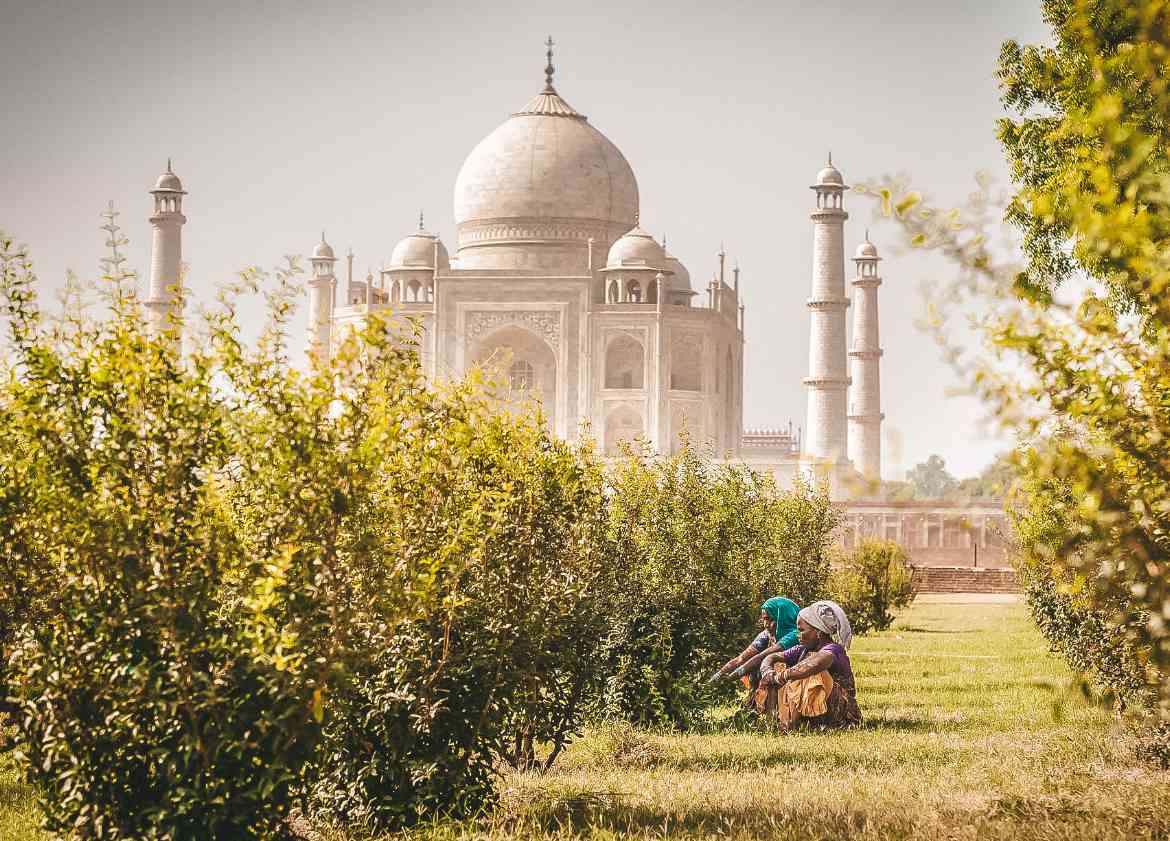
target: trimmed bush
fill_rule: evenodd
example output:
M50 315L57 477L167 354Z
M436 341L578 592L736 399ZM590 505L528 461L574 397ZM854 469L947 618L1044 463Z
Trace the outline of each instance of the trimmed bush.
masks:
M831 576L829 588L832 596L844 609L856 634L863 634L873 630L887 630L895 619L893 611L906 607L913 599L912 573L907 552L895 542L875 539L863 539L853 551L845 555Z
M602 472L593 457L551 437L541 421L487 413L486 404L471 426L458 481L419 497L419 502L439 509L419 534L401 536L441 554L460 542L466 563L457 569L439 569L434 586L442 596L425 612L393 627L382 625L376 612L364 617L365 655L331 709L311 802L318 819L383 832L438 815L464 816L494 800L496 769L502 761L521 767L548 767L583 722L586 707L601 678L601 664L591 655L610 612L602 605L607 569ZM479 524L468 540L456 540L455 532L471 521ZM547 757L536 754L541 745L550 745ZM410 454L403 453L402 469L408 469ZM395 494L408 507L416 503ZM399 478L387 477L392 488Z
M688 726L713 699L727 696L727 685L711 687L706 677L755 635L759 606L767 597L782 594L804 603L822 594L828 570L827 545L837 519L825 493L800 485L790 493L779 493L770 478L736 466L713 464L687 444L674 456L660 458L632 452L616 469L612 482L610 517L619 573L615 595L617 608L599 652L608 675L600 706L602 715L643 725Z

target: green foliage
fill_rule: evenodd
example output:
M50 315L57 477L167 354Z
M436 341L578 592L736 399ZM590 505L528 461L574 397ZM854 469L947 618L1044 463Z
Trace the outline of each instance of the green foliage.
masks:
M960 480L950 495L952 499L967 500L971 499L1004 498L1011 494L1017 478L1017 472L1011 452L998 455L978 476Z
M864 634L872 630L880 631L888 629L894 621L893 611L906 607L913 599L912 572L906 551L895 542L875 539L863 539L852 552L844 556L830 578L829 590L832 598L840 604L849 618L854 634Z
M297 267L281 270L269 295L271 319L254 351L243 347L231 297L208 318L208 340L184 357L176 340L177 322L156 338L143 335L141 311L123 273L107 276L108 317L46 320L38 308L27 258L4 238L2 287L12 349L3 390L5 446L0 459L6 502L0 509L4 563L46 576L32 614L5 589L4 612L20 617L11 678L22 712L19 737L26 776L38 787L48 829L77 838L266 838L286 835L288 809L310 766L333 691L360 656L354 618L374 607L388 626L415 616L434 599L436 569L462 566L457 540L439 557L393 554L397 534L383 525L401 512L380 485L396 442L415 431L400 424L400 407L427 391L409 373L414 356L379 321L344 345L338 363L301 375L287 365L286 330ZM415 468L422 482L440 476L453 456L440 448ZM256 288L264 276L248 271L240 289Z
M1041 498L1024 502L1026 519L1037 524L1020 542L1040 621L1062 640L1103 631L1121 664L1137 659L1143 668L1107 664L1105 655L1091 657L1094 674L1121 694L1138 671L1162 720L1170 721L1170 468L1165 455L1170 426L1170 196L1167 171L1167 115L1170 111L1170 4L1165 0L1045 0L1042 10L1054 33L1053 48L1005 44L1001 64L1005 104L1016 116L1000 123L1000 132L1018 187L1006 211L1006 220L1024 231L1025 269L999 259L989 229L997 204L984 181L966 210L937 208L893 179L867 189L904 228L911 245L939 250L961 267L957 282L934 296L929 320L945 343L947 308L974 307L991 351L989 359L951 355L998 419L1031 446L1021 468L1028 492ZM1076 272L1083 282L1053 291Z
M215 480L230 454L230 421L213 395L212 366L199 354L185 366L168 337L148 341L138 329L136 306L120 285L110 293L115 315L105 321L66 329L47 325L40 318L25 257L4 240L2 288L13 350L4 399L11 446L4 449L5 478L22 505L3 510L9 562L35 567L43 557L53 557L52 612L46 621L25 625L15 656L15 691L23 709L20 738L26 772L41 792L47 827L56 833L113 838L269 837L278 833L298 767L310 756L314 741L304 680L266 656L257 639L216 612L216 595L224 570L246 566L227 523L219 515Z
M1123 597L1104 605L1090 597L1084 576L1075 571L1076 565L1053 564L1052 550L1076 527L1072 517L1076 507L1070 486L1047 476L1037 464L1040 456L1033 450L1019 453L1024 475L1010 511L1015 539L1015 559L1030 611L1053 650L1065 658L1073 669L1087 677L1104 698L1111 699L1119 712L1130 714L1140 725L1157 702L1158 673L1148 665L1148 650L1133 643L1150 616L1134 599ZM1170 758L1164 750L1157 726L1143 737L1146 757L1165 764Z
M332 709L310 802L319 819L383 832L439 815L467 815L493 800L496 768L502 760L521 767L548 766L582 724L587 703L600 686L601 665L591 654L610 614L603 603L609 555L606 549L602 470L591 455L552 438L541 421L490 413L486 400L464 404L467 413L450 412L415 437L413 449L402 452L387 483L392 495L428 525L416 537L435 552L444 552L460 541L466 564L438 573L434 585L441 597L412 619L388 629L376 612L362 617L363 657ZM454 481L442 487L419 488L414 496L400 494L400 482L411 479L413 462L429 459L427 440L449 445L453 426L462 440ZM457 542L455 532L473 521L478 525ZM536 746L550 743L550 754L539 761Z
M711 464L687 444L675 456L655 458L631 452L617 468L612 481L611 528L617 556L616 607L609 632L600 649L608 676L601 704L604 715L642 724L689 725L716 691L704 679L752 635L762 601L780 593L804 604L822 594L828 571L828 541L838 519L825 494L802 484L790 493L778 493L770 478L735 466Z
M1170 232L1165 219L1147 201L1156 196L1156 184L1147 176L1166 171L1170 127L1166 126L1164 66L1168 20L1166 4L1160 0L1043 0L1042 13L1053 34L1051 45L1022 45L1013 40L1003 44L998 71L1005 106L1011 115L1000 120L997 131L1019 190L1008 205L1006 218L1023 233L1028 266L1016 279L1018 291L1047 302L1055 288L1082 270L1108 284L1116 303L1140 306L1144 295L1126 279L1133 269L1125 249L1104 248L1094 225L1119 221L1132 230L1135 223L1141 226L1141 236L1152 244L1165 241Z
M947 496L957 488L959 482L946 469L945 460L937 454L929 457L926 462L920 463L906 473L906 480L913 486L915 499L941 499Z

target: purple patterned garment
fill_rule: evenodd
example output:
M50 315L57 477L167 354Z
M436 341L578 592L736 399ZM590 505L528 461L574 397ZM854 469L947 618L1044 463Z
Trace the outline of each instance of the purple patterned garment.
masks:
M833 661L828 670L831 677L853 698L856 694L855 683L850 661L844 647L836 643L827 643L818 651L827 651L833 654ZM781 654L787 666L794 666L802 660L809 654L817 652L807 650L804 645L797 645L786 650Z

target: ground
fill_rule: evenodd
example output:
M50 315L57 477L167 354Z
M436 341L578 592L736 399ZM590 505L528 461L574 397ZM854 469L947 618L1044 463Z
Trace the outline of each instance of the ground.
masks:
M411 832L413 841L487 835L497 839L613 835L828 839L1115 839L1170 838L1170 774L1139 768L1130 755L1126 733L1108 712L1084 700L1067 670L1050 654L1018 601L962 597L921 597L888 632L857 639L851 652L867 725L852 733L780 736L735 726L725 710L705 732L689 734L648 733L621 727L596 728L575 744L549 775L519 774L504 778L502 806L482 822L442 823ZM36 839L28 796L9 771L0 769L0 841ZM323 834L332 841L357 841L361 833Z

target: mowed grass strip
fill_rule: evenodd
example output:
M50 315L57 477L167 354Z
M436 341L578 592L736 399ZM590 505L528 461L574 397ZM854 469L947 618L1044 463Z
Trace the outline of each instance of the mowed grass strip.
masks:
M413 834L435 838L469 837L520 838L615 835L825 839L970 838L1041 839L1129 839L1170 837L1170 775L1134 766L1125 735L1109 712L1084 701L1067 669L1051 654L1020 603L968 603L956 598L914 604L888 632L857 639L851 652L866 726L846 733L781 735L735 728L726 709L707 732L680 735L647 733L620 727L597 728L576 743L550 775L516 774L505 779L502 807L484 821L435 825Z
M574 744L550 774L506 774L499 808L479 821L441 822L403 834L418 841L470 838L525 839L642 837L854 839L1134 839L1170 837L1170 774L1139 767L1131 759L1126 733L1107 712L1085 701L1064 666L1050 654L1020 603L967 603L959 598L915 603L888 632L858 639L851 650L866 725L846 733L778 735L737 725L730 709L718 711L703 733L648 733L621 726L596 727ZM16 781L15 771L0 758L0 841L40 841L30 792ZM368 836L354 828L318 833L326 841L357 841Z

